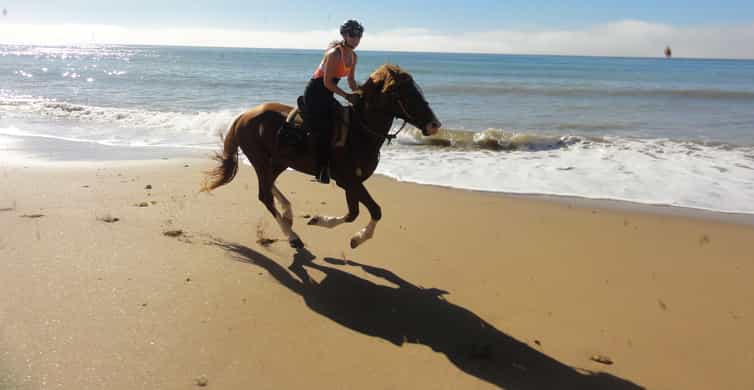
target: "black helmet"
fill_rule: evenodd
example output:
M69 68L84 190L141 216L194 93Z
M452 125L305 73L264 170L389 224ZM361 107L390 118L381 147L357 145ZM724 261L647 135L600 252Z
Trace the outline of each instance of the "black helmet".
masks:
M359 37L363 34L364 30L363 26L359 22L355 20L348 20L340 26L340 33L343 35L359 36Z

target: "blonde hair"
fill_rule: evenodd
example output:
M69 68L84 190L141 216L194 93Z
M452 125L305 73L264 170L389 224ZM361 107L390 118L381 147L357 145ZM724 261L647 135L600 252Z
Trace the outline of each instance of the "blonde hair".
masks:
M326 51L328 51L331 49L345 44L345 41L343 40L334 40L329 43L327 48Z

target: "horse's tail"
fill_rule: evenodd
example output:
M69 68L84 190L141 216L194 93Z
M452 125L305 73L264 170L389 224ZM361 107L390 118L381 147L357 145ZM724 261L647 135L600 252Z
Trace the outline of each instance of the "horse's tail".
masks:
M233 180L238 170L238 151L239 143L237 133L239 122L243 115L239 115L230 127L224 139L224 145L222 153L215 153L214 159L218 161L220 165L213 169L206 172L206 176L200 192L208 192L218 187L226 184Z
M220 164L218 167L206 172L207 175L201 189L201 192L208 192L232 181L238 170L238 162L239 132L244 128L251 127L255 127L258 123L260 115L268 111L274 111L286 115L293 108L289 106L277 103L264 103L238 116L230 127L224 139L224 145L222 153L216 153L214 157Z

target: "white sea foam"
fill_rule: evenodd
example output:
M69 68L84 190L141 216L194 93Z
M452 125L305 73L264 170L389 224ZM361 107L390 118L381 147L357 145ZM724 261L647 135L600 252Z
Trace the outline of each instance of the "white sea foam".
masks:
M5 95L0 90L0 112L4 112L6 120L26 122L43 120L45 124L41 126L33 126L34 130L24 130L24 136L42 136L77 141L89 141L112 145L131 146L190 146L215 144L222 134L241 110L224 110L213 112L171 112L121 108L88 106L29 96ZM6 128L0 131L11 131Z
M602 142L565 140L568 146L547 150L516 150L512 151L464 150L449 148L421 148L399 144L384 148L377 172L404 181L468 189L521 194L543 194L632 201L640 203L679 206L726 212L754 213L754 150L750 148L732 148L662 140L607 138Z

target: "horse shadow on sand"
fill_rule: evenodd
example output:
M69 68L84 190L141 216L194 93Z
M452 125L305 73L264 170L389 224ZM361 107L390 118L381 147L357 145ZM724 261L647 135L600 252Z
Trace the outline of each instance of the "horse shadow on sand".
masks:
M406 343L423 344L444 355L460 370L502 388L516 390L551 389L590 389L635 390L643 387L607 373L576 369L560 362L502 332L472 312L442 298L446 291L433 288L427 289L412 284L388 270L351 261L329 258L325 258L324 262L338 266L356 267L395 286L391 287L376 284L334 267L313 263L315 256L305 249L299 249L291 266L287 269L257 251L241 245L216 241L212 244L222 247L233 254L235 259L264 269L290 291L301 296L311 310L348 328L370 336L380 337L399 347ZM308 275L308 268L320 271L326 275L319 283Z

